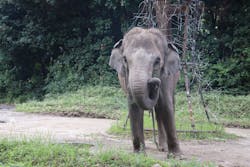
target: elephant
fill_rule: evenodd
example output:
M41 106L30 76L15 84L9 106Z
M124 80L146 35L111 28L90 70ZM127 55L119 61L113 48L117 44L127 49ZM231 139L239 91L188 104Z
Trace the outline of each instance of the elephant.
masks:
M180 59L175 47L167 42L167 40L163 33L158 28L153 28L145 29L147 28L134 27L125 34L119 47L113 47L109 61L109 65L117 71L120 84L127 96L130 122L134 152L140 152L145 150L143 119L144 110L151 110L154 106L157 122L159 146L159 151L167 151L175 155L179 155L181 152L175 126L174 109L175 111L174 102L174 93L178 79L179 79Z

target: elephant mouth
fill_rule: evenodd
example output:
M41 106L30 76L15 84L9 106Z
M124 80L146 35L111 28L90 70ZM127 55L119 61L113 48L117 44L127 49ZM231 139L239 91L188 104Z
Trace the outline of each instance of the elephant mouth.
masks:
M159 94L159 90L161 82L160 79L156 78L152 78L148 80L147 85L146 92L143 97L136 98L137 104L142 108L146 110L149 110L153 108L156 104L158 100Z
M157 78L153 78L149 80L148 83L148 96L150 99L151 100L156 101L158 98L159 94L160 80Z
M159 96L159 90L161 82L161 80L160 79L155 77L151 78L143 78L140 76L131 75L129 86L130 90L129 90L133 99L134 102L140 107L145 110L149 110L153 108L156 104L158 100Z

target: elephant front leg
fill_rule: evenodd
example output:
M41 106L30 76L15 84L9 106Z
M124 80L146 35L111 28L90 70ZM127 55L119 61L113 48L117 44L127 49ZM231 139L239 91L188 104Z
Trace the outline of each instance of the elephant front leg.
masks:
M174 92L176 84L176 78L177 76L170 75L170 76L165 77L162 79L166 81L167 82L162 82L162 86L161 93L158 103L160 107L160 111L162 120L166 134L167 138L167 142L168 148L169 153L173 153L175 155L179 155L182 153L181 152L178 139L177 138L176 127L175 123L174 108Z
M164 124L166 132L167 138L168 147L169 153L172 153L176 155L180 154L181 152L179 144L177 137L175 122L174 113L174 108L172 98L168 96L167 99L167 103L168 104L164 105L165 111L163 112Z
M129 110L130 124L132 133L132 137L134 150L136 152L144 151L145 147L144 137L143 122L143 113L145 112L134 103L130 104L129 105Z
M162 116L161 113L160 108L161 107L157 106L155 108L156 113L156 117L158 130L158 139L159 143L158 147L159 151L166 152L168 149L167 142L167 138L164 125L163 124Z

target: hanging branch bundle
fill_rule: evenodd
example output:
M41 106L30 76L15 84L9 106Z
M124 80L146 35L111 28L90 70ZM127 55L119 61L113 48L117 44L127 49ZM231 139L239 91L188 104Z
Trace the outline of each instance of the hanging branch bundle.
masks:
M197 80L198 85L198 90L200 97L200 99L205 111L207 119L209 120L208 110L208 106L204 99L202 91L202 81L201 64L202 64L200 56L201 54L196 45L197 34L200 30L202 26L202 22L201 20L203 13L204 9L204 5L202 1L198 0L187 0L179 1L176 3L172 3L168 0L145 0L141 2L139 8L139 12L135 16L134 24L132 26L151 27L156 27L162 30L162 32L166 35L168 42L174 44L178 48L178 52L181 56L181 63L184 75L186 93L187 97L188 109L190 116L191 126L194 130L195 126L195 122L193 116L192 102L191 100L190 85L191 81ZM193 77L190 79L189 77Z

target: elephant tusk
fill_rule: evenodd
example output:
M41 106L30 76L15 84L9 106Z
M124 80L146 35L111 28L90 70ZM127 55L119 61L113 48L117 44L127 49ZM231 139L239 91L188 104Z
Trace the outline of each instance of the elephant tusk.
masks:
M123 39L120 39L118 42L117 41L113 47L113 49L121 46L122 44Z

